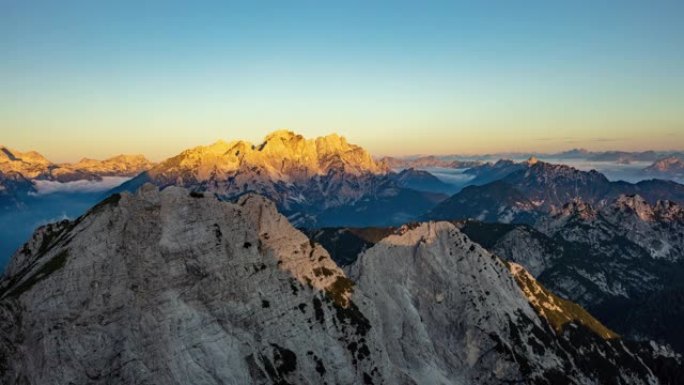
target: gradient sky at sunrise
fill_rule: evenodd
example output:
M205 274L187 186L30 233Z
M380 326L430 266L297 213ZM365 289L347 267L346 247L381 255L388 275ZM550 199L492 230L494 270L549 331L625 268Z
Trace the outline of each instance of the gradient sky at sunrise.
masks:
M78 2L0 0L0 143L19 150L36 149L55 161L72 161L84 156L100 158L119 153L143 153L156 160L175 154L185 148L222 139L246 139L257 142L275 128L289 128L310 137L336 131L376 154L475 153L506 151L553 151L579 147L594 149L684 149L684 1L464 2L213 2L88 1Z

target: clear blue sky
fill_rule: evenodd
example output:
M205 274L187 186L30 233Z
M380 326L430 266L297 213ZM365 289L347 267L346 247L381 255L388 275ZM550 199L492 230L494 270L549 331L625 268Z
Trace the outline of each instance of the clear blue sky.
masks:
M251 2L227 4L206 2L77 2L0 0L0 143L22 150L35 149L58 161L140 151L157 160L186 148L223 139L247 139L257 142L272 129L288 128L309 136L337 132L377 154L470 153L516 150L549 151L574 147L636 149L684 148L684 1L459 2Z

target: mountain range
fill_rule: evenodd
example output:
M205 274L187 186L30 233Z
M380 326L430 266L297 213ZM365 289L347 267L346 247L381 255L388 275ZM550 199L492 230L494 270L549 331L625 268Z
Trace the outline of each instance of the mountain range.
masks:
M424 156L407 158L387 157L380 158L379 162L393 169L404 169L415 168L419 169L430 168L471 168L482 164L481 161L462 160L456 159L451 159L448 157L440 157L431 155L429 156Z
M496 384L511 383L556 384L677 384L684 380L680 357L661 345L624 340L577 305L553 295L519 265L501 260L474 242L451 222L427 222L402 226L377 236L371 246L342 270L325 248L293 227L270 200L247 192L231 203L211 195L173 186L161 190L146 183L136 193L114 194L77 219L43 226L14 256L0 284L0 377L3 383L104 383L195 384L238 383L273 384L315 383L366 384Z
M533 156L547 159L564 160L580 160L592 162L608 162L620 164L628 164L634 162L655 162L666 157L684 157L684 151L595 151L579 148L558 152L503 152L472 155L455 154L443 155L428 155L397 157L382 157L390 165L395 168L418 167L450 167L455 168L472 167L484 161L507 159L523 159ZM466 163L471 161L473 164Z
M69 182L79 180L99 180L104 176L134 176L149 168L154 164L141 155L119 155L102 161L85 158L76 163L65 163L59 164L52 162L36 151L20 152L1 146L0 151L0 172L7 173L19 173L25 178L31 180L48 180L62 182Z
M276 201L279 209L297 226L313 227L343 225L363 226L401 224L428 210L447 196L439 192L412 189L418 185L444 192L449 187L424 172L412 171L396 174L385 165L374 160L368 152L335 134L313 139L307 139L290 131L281 130L269 134L262 143L256 145L245 141L217 142L211 145L192 148L162 162L112 191L134 191L146 182L162 187L173 185L217 195L224 199L232 199L252 191Z
M680 205L665 200L650 204L638 196L620 196L609 204L601 207L578 201L569 203L555 214L540 218L534 226L470 221L459 222L457 226L471 238L502 258L523 265L549 289L563 297L577 302L586 307L602 321L619 333L634 339L659 341L670 344L679 351L684 351L684 335L676 325L684 316L684 241L684 211Z
M73 164L54 164L36 152L21 153L3 147L0 153L0 207L11 215L38 194L41 183L96 181L112 176L132 178L102 196L103 201L78 218L44 225L13 256L0 283L0 383L131 383L398 383L667 384L681 384L684 338L677 324L684 318L684 186L669 180L611 181L601 173L538 160L467 163L468 186L460 190L424 169L466 167L466 163L434 157L374 159L367 151L336 134L310 139L289 131L275 131L259 143L221 141L189 149L155 165L141 156L119 156L103 161L85 159ZM668 177L677 172L678 158L658 160L646 173ZM585 151L565 156L590 156Z
M557 212L567 203L577 199L584 202L600 206L622 195L638 194L649 202L654 203L658 200L667 200L684 203L684 185L671 181L653 179L632 183L621 181L610 181L603 175L595 170L581 171L569 166L542 162L532 158L528 161L519 163L507 161L503 161L473 169L472 173L476 175L472 183L487 182L483 184L469 186L441 203L423 217L429 219L476 219L482 221L508 223L512 222L531 223L541 216Z

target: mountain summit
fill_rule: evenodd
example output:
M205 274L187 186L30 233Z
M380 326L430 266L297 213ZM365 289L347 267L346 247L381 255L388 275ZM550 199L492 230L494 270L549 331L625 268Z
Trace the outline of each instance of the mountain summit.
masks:
M280 130L267 135L262 143L256 145L242 140L229 142L219 141L208 146L197 146L167 160L150 170L149 175L158 178L173 175L180 175L185 178L200 182L216 179L222 179L237 173L250 171L262 179L266 178L272 181L292 182L313 177L317 175L325 175L332 171L344 172L351 175L380 174L387 172L386 168L375 162L369 153L359 146L348 143L344 137L334 134L307 140L301 135L285 130Z
M335 134L309 139L290 131L280 130L267 135L262 143L256 145L246 141L219 141L211 145L192 148L168 159L123 185L113 192L133 191L148 182L161 187L173 185L215 194L225 199L231 199L250 192L261 194L276 202L279 208L296 226L323 226L346 225L362 226L400 224L412 219L431 208L446 196L440 194L421 192L403 186L387 166L374 160L366 150L359 146L348 143L345 138Z

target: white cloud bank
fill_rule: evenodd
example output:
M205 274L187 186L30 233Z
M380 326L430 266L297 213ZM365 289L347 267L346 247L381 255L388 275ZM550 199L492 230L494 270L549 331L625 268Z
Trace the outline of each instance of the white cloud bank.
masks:
M86 193L107 191L131 179L128 177L103 177L101 181L80 180L76 181L62 183L62 182L39 180L34 181L34 184L37 191L34 195L44 195L61 192L72 193Z

